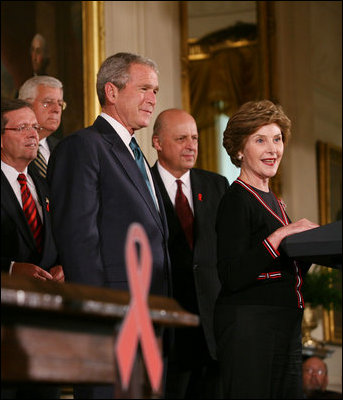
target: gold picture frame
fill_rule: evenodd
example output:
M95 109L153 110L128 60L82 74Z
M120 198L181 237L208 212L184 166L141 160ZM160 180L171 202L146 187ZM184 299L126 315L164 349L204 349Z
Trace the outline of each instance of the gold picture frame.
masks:
M317 143L317 161L319 205L320 224L322 225L334 222L342 219L342 149L332 144L319 141ZM342 345L342 312L331 309L323 311L323 320L324 340L328 343L336 345ZM332 283L341 287L342 282Z
M96 76L101 64L104 60L105 49L104 42L105 33L104 32L104 1L82 1L82 9L83 63L84 106L84 122L85 126L91 125L100 112L100 105L98 102L96 90Z
M12 98L17 97L21 85L35 74L31 60L30 48L34 37L40 35L45 59L44 66L38 74L54 76L62 82L64 89L64 98L68 105L62 116L61 126L55 134L59 136L66 136L75 131L93 123L100 110L96 92L96 75L104 56L104 1L72 1L66 2L18 1L1 1L1 27L2 41L1 64L1 88L2 96Z
M215 120L214 116L216 112L211 105L203 112L192 107L191 81L192 71L191 64L200 60L208 58L208 54L204 53L204 48L192 42L189 37L188 22L188 1L180 1L179 5L180 15L181 82L182 88L182 99L183 109L192 114L196 119L200 135L199 138L199 153L196 166L205 169L216 172L220 172L218 162L218 142L215 130ZM251 40L249 46L256 48L256 67L251 69L258 75L256 92L249 94L249 100L255 97L269 99L276 101L277 85L276 73L274 73L276 61L275 54L275 12L273 2L263 1L256 1L257 40ZM273 191L277 197L281 197L282 191L282 186L281 169L271 181L271 186ZM213 46L213 52L224 51L231 47L240 47L227 40L219 45L219 47ZM207 91L202 93L204 98L209 97L208 88L208 82L204 80ZM248 45L249 40L241 40L240 43L243 47ZM199 115L206 116L206 121ZM195 55L194 50L198 47Z

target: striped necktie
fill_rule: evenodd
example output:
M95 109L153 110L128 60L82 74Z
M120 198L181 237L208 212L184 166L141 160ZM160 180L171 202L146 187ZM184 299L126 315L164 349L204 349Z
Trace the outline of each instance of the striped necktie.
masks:
M147 174L144 162L144 158L140 148L138 144L135 139L136 138L132 138L129 144L130 147L134 154L135 158L135 160L142 174L147 186L148 186L150 193L154 201L154 203L157 209L157 207L156 200Z
M34 160L34 163L38 168L40 175L46 178L47 170L47 164L45 159L39 149L38 150L37 156Z
M188 242L191 249L193 248L193 225L194 217L187 198L183 192L182 187L182 181L178 179L176 180L177 186L177 190L175 200L175 210L180 222L183 229Z
M27 179L25 174L19 174L17 179L21 187L21 194L22 198L23 210L27 220L29 226L33 234L37 247L39 254L42 250L43 236L43 228L41 220L39 216L37 208L35 202L29 189L27 183Z

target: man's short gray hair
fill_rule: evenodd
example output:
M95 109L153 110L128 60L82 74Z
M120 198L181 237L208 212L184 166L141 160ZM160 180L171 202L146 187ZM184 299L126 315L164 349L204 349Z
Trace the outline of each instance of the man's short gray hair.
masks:
M108 57L102 64L97 75L97 81L96 88L99 101L101 106L104 106L106 97L105 92L105 84L109 82L113 83L119 90L123 89L126 85L129 79L129 69L132 64L140 64L148 66L154 70L158 75L158 69L157 65L153 60L134 54L121 52Z
M24 82L24 84L20 87L18 97L19 99L26 100L34 101L37 95L37 87L40 85L46 86L48 87L59 88L63 90L63 86L61 81L56 78L50 76L44 75L36 76L31 78Z

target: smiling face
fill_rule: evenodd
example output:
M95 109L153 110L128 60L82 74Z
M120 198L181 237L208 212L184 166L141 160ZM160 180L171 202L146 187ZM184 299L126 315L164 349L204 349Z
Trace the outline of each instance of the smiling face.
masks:
M284 145L282 139L282 134L280 128L277 124L273 123L261 127L256 132L249 136L244 146L243 150L238 153L238 157L242 157L241 171L240 178L253 186L262 190L268 190L268 180L276 174L283 155Z
M129 79L126 85L123 89L119 90L116 86L107 81L105 89L107 97L111 101L110 115L127 128L130 133L147 126L149 123L156 104L156 97L158 90L158 78L156 72L149 66L141 64L131 64L129 71Z
M177 178L181 177L185 173L194 166L197 159L198 149L198 133L196 123L193 117L184 111L175 109L165 111L158 117L160 121L159 134L153 137L153 144L158 153L158 159L161 165Z
M36 158L37 154L39 139L37 131L32 128L32 125L37 125L37 120L34 112L29 108L26 107L21 109L10 111L4 114L5 119L7 119L4 132L1 136L1 159L7 164L15 168L18 172L22 172L31 161ZM23 125L31 125L31 128L28 130L25 129L20 132L6 129L7 128L16 128Z

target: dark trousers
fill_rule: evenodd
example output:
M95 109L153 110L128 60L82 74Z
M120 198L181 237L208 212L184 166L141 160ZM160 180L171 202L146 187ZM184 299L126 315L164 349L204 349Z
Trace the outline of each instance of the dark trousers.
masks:
M170 365L168 370L167 377L166 391L165 398L168 399L181 399L185 398L196 399L222 399L221 383L219 376L219 366L217 361L211 361L206 364L202 364L191 369L183 369L183 367Z
M217 342L217 352L222 372L224 398L241 399L292 399L302 398L302 355L301 332L302 310L285 307L255 305L240 305L236 306L226 305L217 305L215 316L215 330Z
M219 363L210 357L204 336L202 327L196 328L177 328L175 331L174 343L171 347L167 365L166 374L165 399L181 399L185 398L200 399L221 399L221 381L220 376Z

